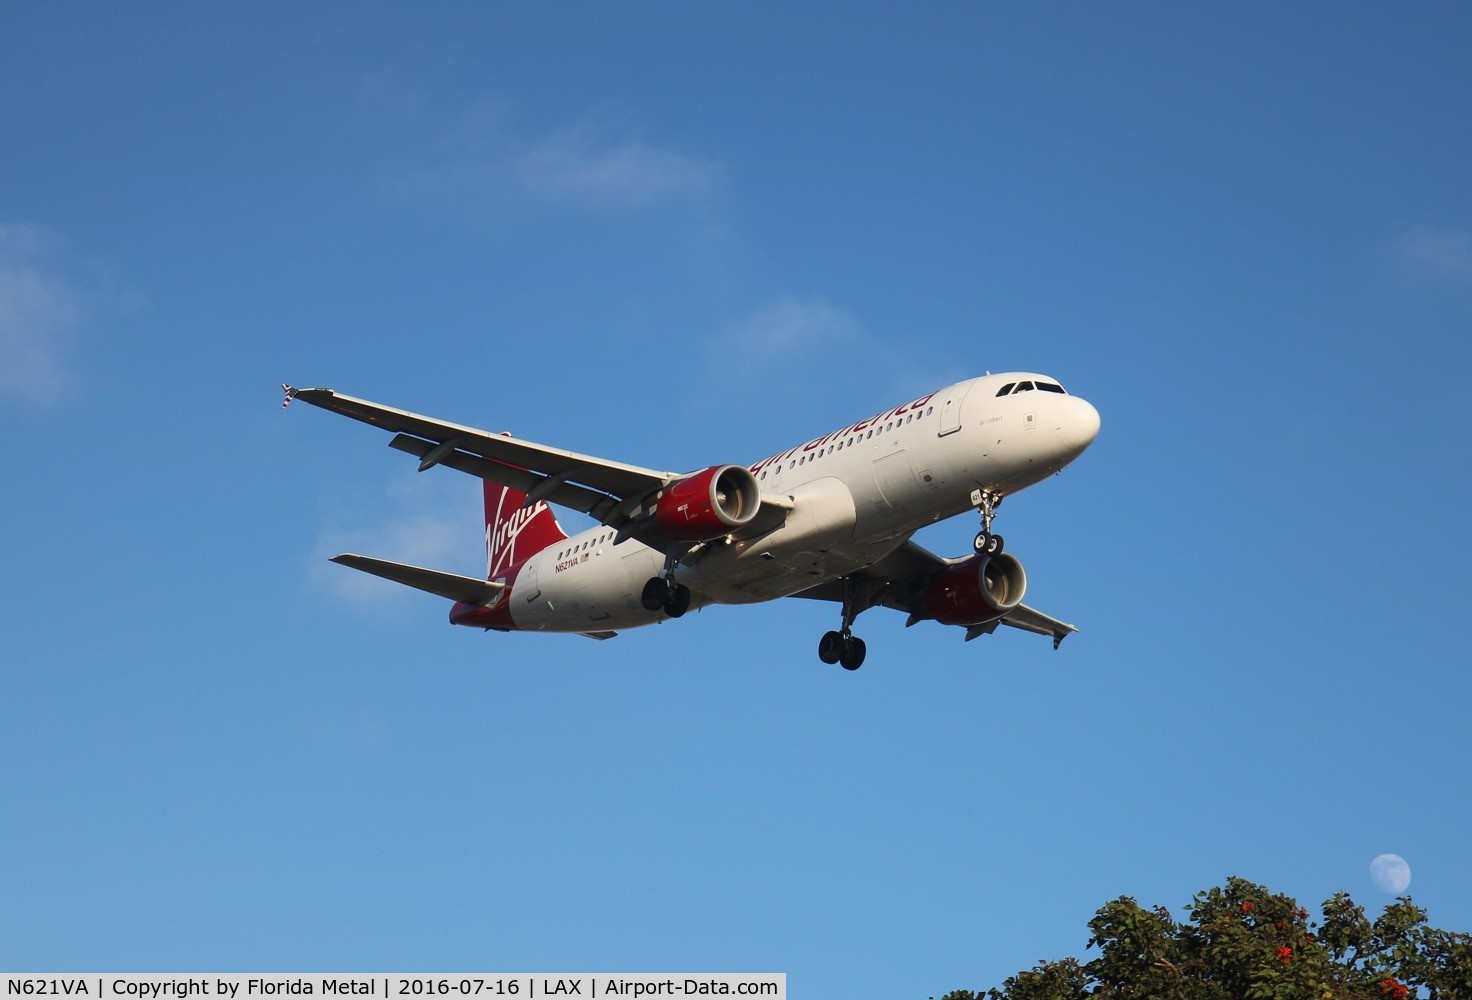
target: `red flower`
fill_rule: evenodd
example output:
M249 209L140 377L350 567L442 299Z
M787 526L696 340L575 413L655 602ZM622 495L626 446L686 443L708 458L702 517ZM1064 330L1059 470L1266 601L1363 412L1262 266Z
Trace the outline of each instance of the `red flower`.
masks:
M1286 963L1290 960L1293 954L1293 949L1287 946L1283 946L1278 949L1277 955L1280 961Z
M1315 936L1311 933L1305 932L1304 937L1304 941L1311 942L1315 940Z
M1382 995L1396 997L1404 997L1409 991L1394 978L1387 978L1382 981L1381 987Z
M1256 904L1251 902L1243 902L1241 905L1241 909L1243 913L1249 913L1256 909Z
M1300 907L1295 911L1298 917L1306 919L1308 916L1308 911L1304 908Z

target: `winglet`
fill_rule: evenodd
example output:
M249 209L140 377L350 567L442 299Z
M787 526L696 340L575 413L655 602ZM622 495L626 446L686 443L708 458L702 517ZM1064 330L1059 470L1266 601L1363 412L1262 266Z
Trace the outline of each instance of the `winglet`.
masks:
M285 397L282 404L282 409L286 408L292 400L296 397L298 390L290 385L283 383L282 388L285 394Z

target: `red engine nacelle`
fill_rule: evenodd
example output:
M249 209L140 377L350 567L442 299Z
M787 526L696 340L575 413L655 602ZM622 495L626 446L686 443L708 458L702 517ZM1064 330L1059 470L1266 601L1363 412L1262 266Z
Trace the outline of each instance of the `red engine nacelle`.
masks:
M659 529L668 538L680 541L704 541L718 538L750 522L760 508L760 487L750 471L740 466L726 465L713 467L680 480L667 487L657 502L654 518Z
M976 625L995 620L1020 604L1026 589L1026 576L1021 563L1013 556L1004 552L996 555L977 555L939 572L927 583L922 600L926 612L938 622L948 625Z

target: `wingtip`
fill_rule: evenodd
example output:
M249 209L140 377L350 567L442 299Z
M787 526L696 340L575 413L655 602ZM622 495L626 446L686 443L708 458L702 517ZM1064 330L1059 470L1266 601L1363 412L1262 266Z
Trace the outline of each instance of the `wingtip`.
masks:
M1053 633L1053 649L1056 651L1064 640L1070 635L1077 633L1080 629L1069 624L1066 631L1058 631Z
M283 382L281 386L284 394L282 409L286 408L293 400L300 399L320 406L322 400L335 396L334 390L316 387L298 388Z

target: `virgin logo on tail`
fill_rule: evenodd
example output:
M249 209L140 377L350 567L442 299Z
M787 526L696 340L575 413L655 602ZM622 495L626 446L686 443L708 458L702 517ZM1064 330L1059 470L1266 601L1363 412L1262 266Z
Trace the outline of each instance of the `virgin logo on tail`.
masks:
M484 480L487 562L487 579L508 573L513 566L546 548L566 540L568 536L563 531L546 503L541 501L525 508L526 494Z

